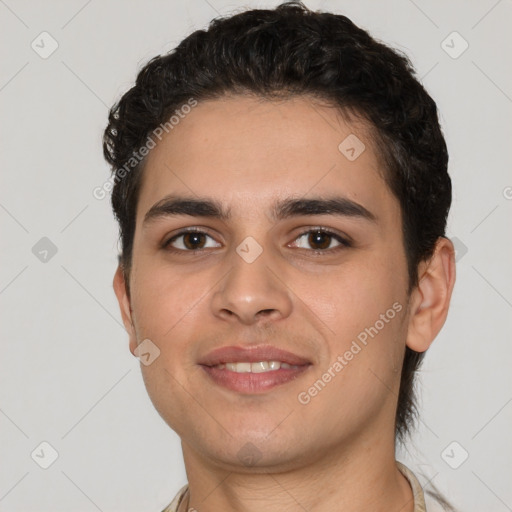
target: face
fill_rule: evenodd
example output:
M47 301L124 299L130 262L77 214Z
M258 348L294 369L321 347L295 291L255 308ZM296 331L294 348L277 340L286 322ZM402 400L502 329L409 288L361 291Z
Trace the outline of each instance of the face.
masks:
M402 236L400 207L383 180L383 169L364 123L345 122L336 110L301 97L279 102L239 96L199 103L148 155L138 203L128 299L118 275L117 291L130 337L130 348L136 355L140 342L149 363L140 365L148 392L161 417L181 436L185 451L224 467L293 467L330 454L348 453L355 440L393 438L397 392L408 327L407 267Z

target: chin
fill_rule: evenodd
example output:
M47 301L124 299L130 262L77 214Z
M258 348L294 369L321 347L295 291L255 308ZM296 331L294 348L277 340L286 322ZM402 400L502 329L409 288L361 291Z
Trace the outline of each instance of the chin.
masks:
M216 465L225 470L240 473L264 473L281 471L285 471L298 465L298 459L303 457L303 454L295 456L281 447L279 449L262 446L261 443L257 445L248 439L246 442L240 441L240 447L236 445L231 446L230 452L226 452L226 447L216 449L212 447L208 447L208 453L209 457Z

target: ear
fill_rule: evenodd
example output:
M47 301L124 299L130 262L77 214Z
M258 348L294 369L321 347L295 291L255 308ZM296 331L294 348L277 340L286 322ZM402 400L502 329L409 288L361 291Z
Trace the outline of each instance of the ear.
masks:
M440 237L437 242L432 258L427 262L421 262L419 269L419 281L418 285L411 294L409 324L407 339L407 346L417 352L423 352L427 350L441 329L445 322L447 315L452 292L455 281L455 252L453 244L448 238Z
M129 336L129 346L131 353L135 356L134 351L137 346L137 340L134 326L132 318L132 314L129 294L128 293L123 269L121 265L119 265L115 273L113 281L113 286L119 305L124 326Z

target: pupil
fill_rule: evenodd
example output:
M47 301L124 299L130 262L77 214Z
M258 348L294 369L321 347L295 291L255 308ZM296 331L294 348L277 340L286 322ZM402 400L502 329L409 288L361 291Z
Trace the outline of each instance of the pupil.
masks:
M198 249L197 245L202 245L201 243L201 239L203 235L199 233L189 233L184 236L184 242L185 246L189 249Z
M312 246L319 245L320 245L319 249L325 249L329 247L330 243L330 235L327 234L320 231L316 231L318 232L311 233L309 237L309 242ZM323 239L323 244L322 242Z

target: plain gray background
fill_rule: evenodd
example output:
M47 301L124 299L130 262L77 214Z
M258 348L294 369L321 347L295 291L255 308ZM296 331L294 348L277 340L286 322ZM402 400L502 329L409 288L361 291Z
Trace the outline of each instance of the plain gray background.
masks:
M117 231L108 199L96 200L91 191L108 179L108 168L102 157L101 139L109 107L131 86L140 67L156 54L167 52L194 29L204 28L211 18L245 7L274 6L280 2L228 2L224 0L152 1L92 0L54 1L0 0L1 65L0 90L2 151L0 199L1 245L0 289L2 356L0 360L0 511L160 511L186 481L179 440L158 415L146 394L137 359L131 355L111 284L116 265ZM511 466L512 442L509 433L512 419L511 326L512 294L510 220L512 205L511 144L512 138L511 1L305 1L307 7L341 12L376 37L409 54L424 85L438 103L449 150L454 193L448 233L459 249L457 281L448 322L428 353L420 373L421 421L408 451L397 457L416 471L422 472L466 512L512 510Z

